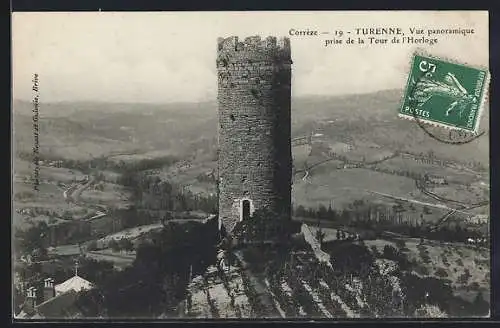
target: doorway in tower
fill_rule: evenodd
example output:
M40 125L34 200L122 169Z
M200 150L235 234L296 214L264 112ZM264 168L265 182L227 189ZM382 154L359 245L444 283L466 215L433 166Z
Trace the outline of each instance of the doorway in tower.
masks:
M242 201L242 206L241 217L240 219L241 221L249 219L251 214L251 204L250 200L246 199L245 199L243 200Z

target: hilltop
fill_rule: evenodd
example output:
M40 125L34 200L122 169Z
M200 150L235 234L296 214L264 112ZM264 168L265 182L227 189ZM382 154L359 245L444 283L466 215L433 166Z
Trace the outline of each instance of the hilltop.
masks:
M154 104L138 103L60 102L62 103L40 103L40 127L41 153L53 153L65 157L80 157L84 158L107 155L112 152L126 152L156 150L166 150L186 154L183 150L187 144L201 139L216 140L217 130L217 106L215 102ZM460 146L452 146L440 143L423 133L416 124L397 118L397 112L401 96L401 90L387 90L368 94L337 96L311 96L292 99L292 136L299 136L310 134L312 130L325 134L330 140L346 142L354 141L374 143L383 148L403 147L417 152L433 150L436 154L460 160L476 160L487 164L489 157L489 139L488 134L470 143ZM32 104L25 101L14 101L13 108L15 149L29 150L32 146L31 112ZM483 114L482 125L487 130L489 113L486 109Z

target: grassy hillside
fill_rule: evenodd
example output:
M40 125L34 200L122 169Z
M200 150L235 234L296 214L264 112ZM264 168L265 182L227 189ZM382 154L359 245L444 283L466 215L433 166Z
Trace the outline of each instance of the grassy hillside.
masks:
M330 97L318 96L292 99L292 136L316 135L312 147L308 145L293 147L294 162L297 173L294 177L294 204L315 207L320 204L329 205L333 198L338 209L355 199L381 199L370 191L434 202L431 198L422 197L411 178L360 168L342 168L343 162L335 160L309 170L308 181L304 181L304 167L326 160L330 151L344 155L354 161L375 161L392 155L396 150L427 154L431 152L438 158L466 163L472 161L481 162L486 170L489 162L489 140L487 134L467 144L455 146L439 142L425 134L417 124L396 117L402 92L396 89L369 94ZM195 193L215 193L215 185L206 175L217 169L217 104L213 102L168 104L131 104L63 102L63 103L40 104L40 156L61 157L76 160L85 160L95 157L105 157L114 162L133 162L138 160L172 156L185 160L165 170L157 170L152 173L185 186ZM477 172L419 163L409 159L393 158L376 166L382 170L407 170L418 174L427 173L446 177L471 186L465 190L458 188L459 184L434 188L440 196L466 201L487 198L486 189L474 188L481 181L488 182L487 169L481 177ZM14 141L14 151L30 154L33 146L32 121L32 103L15 100L13 109ZM22 167L16 164L14 169L21 179L31 173L32 166L22 174L18 172ZM484 110L482 126L488 126L488 111ZM20 179L15 189L23 192ZM116 192L110 189L109 197L113 198ZM384 203L394 203L391 199L385 199Z
M208 142L215 143L217 130L217 104L212 102L201 103L157 104L132 104L61 102L63 103L40 104L40 140L42 153L52 153L71 158L78 157L100 156L113 152L126 152L168 149L183 153L191 152ZM487 164L489 156L488 134L470 143L460 146L452 146L438 142L425 134L417 124L397 118L397 112L402 92L396 89L369 94L330 97L320 96L292 99L292 134L299 137L313 131L324 134L330 141L359 144L368 144L384 147L405 149L417 152L433 150L438 155L461 160L476 160ZM28 102L14 101L14 139L16 149L30 150L32 146L32 104ZM483 114L482 127L487 129L489 113L486 109Z
M40 139L40 154L45 155L51 155L74 159L81 159L125 153L141 153L161 149L184 154L189 154L195 151L200 141L214 139L216 132L216 118L214 106L209 104L174 104L164 105L132 104L72 103L58 103L56 104L41 104L39 112ZM14 106L13 124L14 128L14 150L19 151L30 151L33 145L31 104L27 102L15 101Z

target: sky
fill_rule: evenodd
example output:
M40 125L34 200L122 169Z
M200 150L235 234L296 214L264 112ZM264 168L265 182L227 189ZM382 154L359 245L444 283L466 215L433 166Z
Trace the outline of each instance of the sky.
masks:
M431 54L473 65L488 66L488 12L360 12L130 12L14 13L12 20L12 37L13 99L29 100L33 99L32 82L33 74L39 74L39 102L68 101L142 102L160 103L169 102L209 101L217 99L217 83L215 62L217 37L259 35L290 36L292 51L292 96L331 95L366 93L386 89L404 89L412 53L418 48L425 49ZM341 46L324 47L324 37L297 37L288 35L290 29L306 29L322 31L349 30L366 27L391 27L474 28L475 33L467 37L461 36L441 37L437 45L425 47L419 45Z

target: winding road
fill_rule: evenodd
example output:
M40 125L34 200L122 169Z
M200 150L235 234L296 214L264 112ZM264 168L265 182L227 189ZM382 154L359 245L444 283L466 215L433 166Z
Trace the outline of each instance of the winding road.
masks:
M106 212L107 210L106 206L94 204L82 201L80 198L81 194L93 184L95 183L95 177L89 177L86 182L78 182L73 184L69 187L63 192L63 196L67 201L76 205L80 205L86 207L91 208L97 211Z

